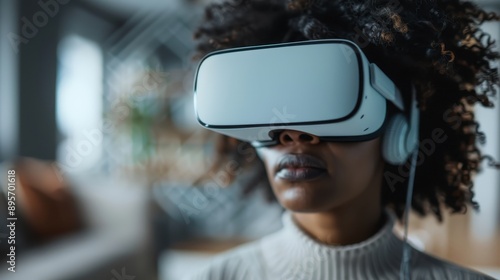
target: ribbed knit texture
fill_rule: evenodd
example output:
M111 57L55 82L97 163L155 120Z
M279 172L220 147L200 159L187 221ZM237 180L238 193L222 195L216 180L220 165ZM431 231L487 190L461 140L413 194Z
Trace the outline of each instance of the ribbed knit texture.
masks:
M296 280L317 280L332 279L336 280L365 279L399 279L401 261L404 243L393 232L395 217L387 211L385 225L374 235L365 241L357 244L345 246L330 246L319 243L303 232L294 222L290 212L285 211L282 216L283 228L277 232L254 242L246 244L214 258L209 267L199 272L192 280ZM494 279L485 275L430 256L422 252L412 248L411 279L434 279L439 280L450 279Z

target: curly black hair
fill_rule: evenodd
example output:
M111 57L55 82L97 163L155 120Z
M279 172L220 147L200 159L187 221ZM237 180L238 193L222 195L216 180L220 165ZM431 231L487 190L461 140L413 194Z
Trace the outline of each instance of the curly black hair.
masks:
M352 40L362 48L370 61L375 63L402 88L411 83L415 84L420 112L420 151L414 186L412 208L422 216L432 211L442 221L441 205L447 206L453 213L465 212L469 204L478 211L480 205L474 200L473 175L482 170L481 164L484 160L490 166L500 169L500 165L490 156L481 153L477 144L484 144L486 137L479 129L479 124L475 119L473 105L479 103L486 107L492 107L492 97L496 95L499 78L497 69L491 63L499 58L500 54L493 50L494 40L479 26L486 21L500 20L500 15L486 12L471 2L455 0L426 1L422 0L348 0L344 1L316 0L232 0L221 3L215 3L206 7L204 20L193 35L198 42L195 60L212 51L235 47L330 38L340 38ZM243 151L254 149L248 144L220 135L217 151L218 157L211 169L216 170L229 160L237 163L240 169L253 165L258 170L252 180L247 181L246 191L264 185L272 195L261 160L255 160L249 164ZM408 162L402 166L386 165L382 197L383 203L392 207L400 219L405 207ZM437 133L445 143L430 143L432 147L425 147L425 140L434 139ZM407 104L409 97L408 90L402 90Z

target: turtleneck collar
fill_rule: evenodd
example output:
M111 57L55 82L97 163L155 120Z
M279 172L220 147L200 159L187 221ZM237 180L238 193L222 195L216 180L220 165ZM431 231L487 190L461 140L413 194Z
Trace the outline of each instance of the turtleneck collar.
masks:
M295 222L292 217L291 212L285 211L282 215L283 228L278 232L263 239L261 244L264 259L266 263L269 279L370 279L374 275L382 275L398 276L403 247L403 243L393 232L395 218L394 214L385 210L385 223L376 233L366 240L360 243L342 246L335 246L323 244L315 240L305 233ZM326 274L332 278L324 278Z

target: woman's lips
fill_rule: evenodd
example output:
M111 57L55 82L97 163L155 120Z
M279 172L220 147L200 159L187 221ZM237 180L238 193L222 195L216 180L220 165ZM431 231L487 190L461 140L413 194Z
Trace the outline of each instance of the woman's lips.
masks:
M310 180L317 178L321 176L326 173L326 169L321 169L306 167L304 168L285 168L280 170L276 175L278 178L291 181Z
M289 154L282 157L278 163L276 170L276 177L286 180L293 181L310 180L315 179L323 175L327 172L326 167L323 161L313 156L305 154Z

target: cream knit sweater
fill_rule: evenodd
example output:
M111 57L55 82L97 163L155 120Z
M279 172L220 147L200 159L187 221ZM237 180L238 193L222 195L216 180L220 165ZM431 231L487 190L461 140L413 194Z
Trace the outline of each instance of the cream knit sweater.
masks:
M198 273L192 280L303 280L318 280L333 279L337 280L364 279L399 279L400 267L404 243L393 232L395 217L388 212L385 225L374 235L361 243L347 246L330 246L318 243L302 231L294 222L290 212L285 211L282 216L283 226L281 230L256 241L246 244L214 258L209 266ZM494 279L487 276L436 258L415 249L411 247L411 279L434 279L438 280L453 279Z

